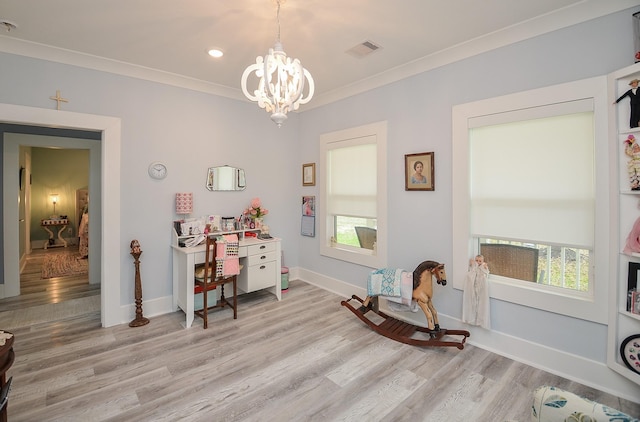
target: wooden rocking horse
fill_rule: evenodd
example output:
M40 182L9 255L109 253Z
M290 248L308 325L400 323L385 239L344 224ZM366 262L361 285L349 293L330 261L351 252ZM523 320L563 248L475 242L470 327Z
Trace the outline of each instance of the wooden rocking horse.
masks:
M412 345L439 347L456 347L461 350L470 334L467 330L450 330L439 327L437 312L432 302L433 292L433 277L439 285L445 286L447 282L444 265L435 261L423 261L413 272L413 285L412 298L425 314L428 327L420 327L392 317L379 310L377 296L369 296L364 300L355 295L350 299L340 302L371 328L378 333L393 340ZM384 319L378 325L365 315L371 311ZM353 299L361 303L360 307L356 309L349 302ZM462 336L462 338L450 339L449 336Z

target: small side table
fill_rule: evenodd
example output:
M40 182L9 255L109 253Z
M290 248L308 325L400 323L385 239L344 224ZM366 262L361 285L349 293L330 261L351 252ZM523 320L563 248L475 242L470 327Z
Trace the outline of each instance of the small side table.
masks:
M62 236L62 234L66 228L68 224L68 219L44 219L40 221L42 227L49 235L49 241L45 243L44 247L45 251L48 247L67 247L67 242ZM52 227L58 227L57 237L62 243L56 245L53 231L50 228Z

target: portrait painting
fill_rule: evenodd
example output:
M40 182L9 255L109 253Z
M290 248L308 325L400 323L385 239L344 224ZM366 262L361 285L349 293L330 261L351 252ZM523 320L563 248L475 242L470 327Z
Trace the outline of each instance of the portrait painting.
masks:
M405 154L405 190L410 191L435 191L434 176L434 152L423 152L425 153Z

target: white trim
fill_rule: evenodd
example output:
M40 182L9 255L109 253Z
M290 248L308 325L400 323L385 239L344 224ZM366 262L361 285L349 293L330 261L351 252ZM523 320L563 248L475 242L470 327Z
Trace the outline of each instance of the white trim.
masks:
M439 312L440 325L444 328L469 330L471 334L466 343L519 362L551 373L633 402L640 403L640 387L609 368L605 364L572 354L561 351L495 331L491 331L467 325L460 320ZM290 267L290 280L300 280L348 299L354 294L362 298L366 297L366 289L298 267ZM411 313L397 313L386 308L385 303L380 304L386 313L420 326L426 326L426 320L423 312ZM345 319L351 318L359 322L348 310L344 309ZM437 308L437 296L434 300Z
M92 250L100 251L101 313L102 326L107 327L122 323L119 311L120 305L121 253L120 226L120 165L121 123L119 118L94 115L5 104L0 104L0 121L7 123L97 131L102 131L101 154L101 162L91 161L90 167L101 169L101 178L90 177L90 188L101 182L101 202L91 201L90 208L102 206L101 245L96 239L89 245ZM10 157L4 156L5 171L3 175L4 197L4 217L3 221L4 235L4 281L18 280L17 287L5 292L9 297L19 294L18 250L12 244L12 239L17 239L17 207L7 207L11 199L17 197L17 159L8 161ZM6 165L13 165L16 171L8 172Z
M312 109L410 77L460 60L557 30L637 6L637 0L618 0L614 1L584 0L567 7L456 45L404 64L348 85L315 96L312 102L306 105L303 111ZM244 101L248 101L239 87L228 87L201 80L167 72L72 51L0 35L0 52L13 54L77 66L147 80Z
M232 88L168 72L82 53L0 35L0 52L8 53L91 69L140 79L211 94L238 100L248 101L239 88Z
M373 268L381 268L386 267L387 259L387 161L387 121L382 121L361 126L328 133L320 135L320 145L319 172L322 176L318 178L318 183L320 195L319 210L317 215L318 227L317 235L319 238L321 255ZM375 137L377 152L377 185L376 200L377 238L375 255L367 251L354 250L353 248L332 246L330 242L332 223L328 223L326 175L328 145L338 142L362 138L371 136Z
M594 271L594 293L593 300L556 294L546 290L536 289L524 289L520 286L510 283L499 283L491 281L490 292L492 298L503 300L603 324L607 323L610 234L608 228L609 214L609 146L607 129L608 109L606 77L602 76L478 101L454 106L452 110L452 170L452 199L453 221L452 229L453 241L453 287L462 291L469 260L474 253L469 224L469 185L468 130L469 122L472 118L515 110L521 110L548 104L558 104L578 99L593 98L594 110L594 124L596 167L596 206L595 243L594 254L596 262L592 263Z
M459 44L407 63L370 77L325 93L317 94L311 102L305 106L305 110L315 108L389 84L400 80L496 49L528 39L591 20L603 16L638 6L637 0L619 0L613 1L585 0L575 4L556 11Z

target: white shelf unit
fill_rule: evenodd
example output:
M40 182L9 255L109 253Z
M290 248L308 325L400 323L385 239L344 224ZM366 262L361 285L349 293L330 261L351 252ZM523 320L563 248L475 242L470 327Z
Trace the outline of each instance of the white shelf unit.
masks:
M612 157L616 161L612 163L611 198L611 235L616 241L617 249L611 252L611 271L609 295L609 315L607 361L609 367L640 386L640 375L627 367L622 360L620 352L620 345L628 336L640 334L640 316L627 311L627 301L630 263L639 266L635 278L640 290L640 253L623 253L627 238L635 223L640 217L640 191L631 190L628 174L627 165L629 158L625 153L625 139L632 133L640 143L640 128L630 128L629 120L630 112L629 99L625 98L617 104L610 107L609 126ZM610 104L626 92L632 79L640 78L640 62L610 74L608 80Z
M209 235L214 236L222 235L237 234L240 241L245 238L246 233L260 233L261 229L242 229L240 230L222 231L214 232L210 232ZM178 235L174 227L172 230L172 240L171 245L179 247L181 242L191 239L195 238L200 235Z

